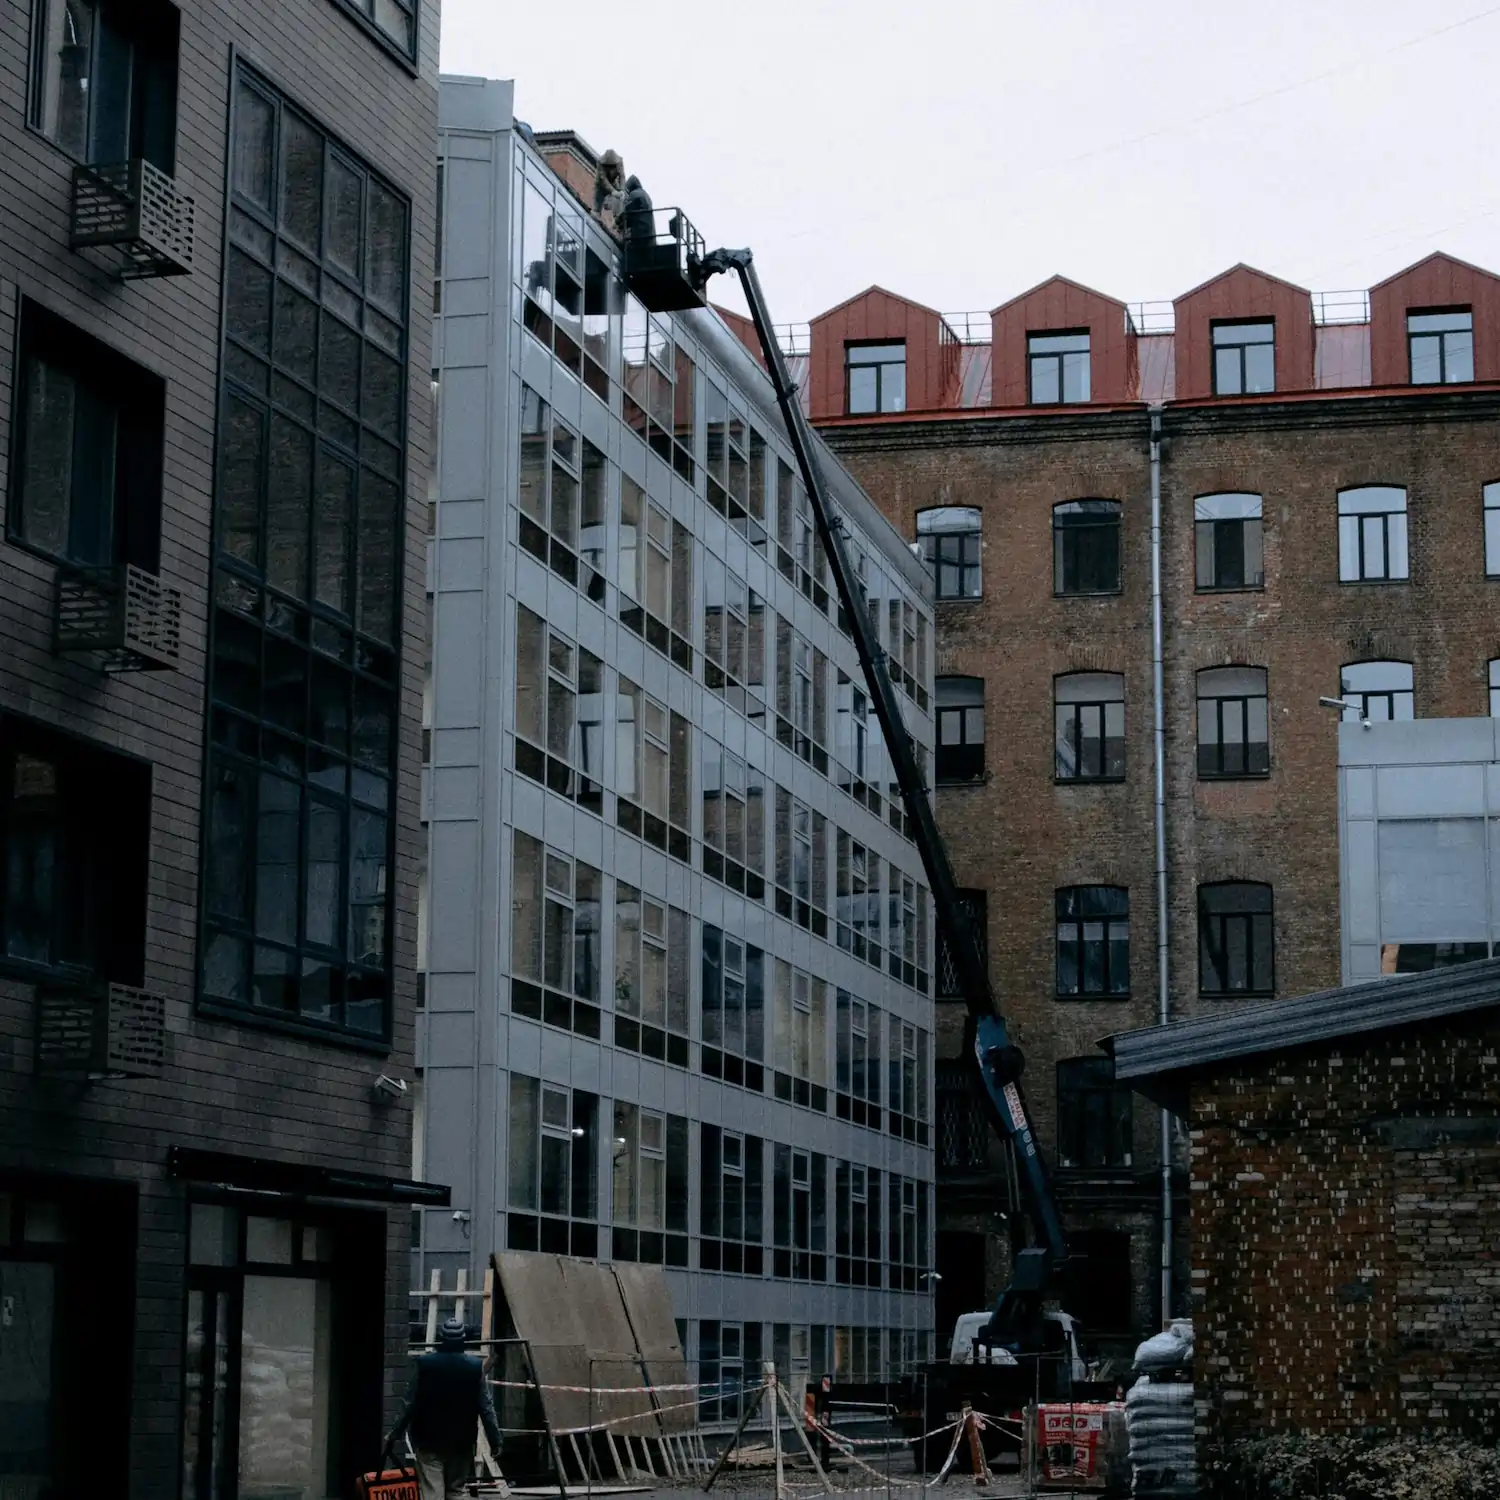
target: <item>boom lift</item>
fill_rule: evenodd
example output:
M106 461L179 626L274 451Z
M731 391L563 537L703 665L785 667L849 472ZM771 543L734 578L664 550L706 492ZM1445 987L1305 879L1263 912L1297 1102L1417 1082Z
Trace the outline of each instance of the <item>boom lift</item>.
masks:
M976 1358L987 1362L998 1348L1020 1357L1040 1355L1045 1345L1043 1301L1067 1262L1067 1244L1045 1164L1040 1154L1021 1088L1022 1054L1012 1042L990 983L979 939L961 900L881 647L845 547L846 525L830 503L806 421L777 340L750 249L704 250L701 238L679 210L661 209L637 216L628 226L624 257L627 282L649 309L665 311L705 305L704 288L712 275L732 272L738 275L823 545L892 762L934 898L938 924L955 965L968 1012L973 1054L993 1122L1012 1147L1019 1181L1038 1244L1017 1253L1011 1279L974 1341Z

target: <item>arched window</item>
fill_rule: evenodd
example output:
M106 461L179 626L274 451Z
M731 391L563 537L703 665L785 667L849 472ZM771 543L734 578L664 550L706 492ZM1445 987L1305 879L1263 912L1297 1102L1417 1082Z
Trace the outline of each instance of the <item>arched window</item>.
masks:
M1346 664L1340 670L1340 694L1351 706L1344 710L1343 720L1353 722L1363 719L1378 721L1414 719L1414 677L1412 663L1392 660L1375 660Z
M1274 991L1274 937L1273 894L1271 885L1252 882L1223 882L1200 885L1198 892L1200 971L1200 992L1205 995L1272 995Z
M1338 496L1339 526L1340 580L1345 582L1402 580L1409 577L1407 534L1407 496L1404 488L1393 486L1365 486L1340 491Z
M1060 781L1091 781L1123 779L1126 767L1124 715L1124 679L1123 674L1080 672L1058 676L1054 681L1055 713L1055 778Z
M938 782L972 781L984 776L984 680L978 677L960 676L943 676L935 679L937 726L935 775Z
M1129 993L1129 915L1128 890L1112 886L1073 886L1056 890L1056 992L1059 998L1119 998Z
M1195 498L1196 582L1199 590L1224 590L1263 587L1262 496L1251 493L1217 493Z
M1061 503L1053 506L1054 575L1054 594L1061 595L1112 593L1120 590L1120 502L1104 499L1083 499Z
M1201 778L1227 778L1262 775L1269 771L1267 675L1265 668L1230 666L1200 670L1197 675L1198 769Z
M973 507L935 507L918 512L917 532L920 554L933 576L937 599L942 600L979 598L981 591L980 563L981 511Z

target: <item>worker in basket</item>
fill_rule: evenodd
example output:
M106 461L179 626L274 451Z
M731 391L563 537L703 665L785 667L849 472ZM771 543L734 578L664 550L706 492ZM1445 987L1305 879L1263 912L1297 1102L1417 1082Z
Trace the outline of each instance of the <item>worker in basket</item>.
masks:
M415 1455L421 1500L459 1500L473 1476L477 1426L481 1423L492 1454L498 1461L503 1443L482 1358L465 1353L465 1324L453 1317L440 1326L438 1351L419 1355L404 1409L387 1442L387 1452L408 1436Z

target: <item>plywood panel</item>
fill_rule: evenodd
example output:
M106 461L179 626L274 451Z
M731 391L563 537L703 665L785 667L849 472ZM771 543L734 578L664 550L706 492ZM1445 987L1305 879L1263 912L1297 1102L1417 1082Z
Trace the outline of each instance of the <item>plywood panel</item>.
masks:
M685 1385L690 1379L685 1357L678 1339L673 1310L664 1275L658 1267L618 1264L611 1267L652 1385ZM684 1405L690 1392L664 1392L660 1398L661 1405L672 1409L659 1411L659 1420L667 1434L693 1431L697 1422L696 1405Z
M564 1258L560 1263L565 1294L588 1355L589 1383L593 1390L592 1408L594 1421L608 1420L614 1435L657 1437L660 1431L650 1396L642 1389L647 1379L619 1284L608 1268L592 1262Z

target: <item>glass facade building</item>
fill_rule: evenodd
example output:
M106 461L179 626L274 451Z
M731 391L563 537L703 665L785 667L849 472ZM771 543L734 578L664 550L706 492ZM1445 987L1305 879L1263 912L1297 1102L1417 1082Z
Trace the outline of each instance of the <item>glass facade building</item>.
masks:
M454 1184L454 1208L422 1215L412 1285L465 1266L476 1277L493 1250L550 1252L663 1265L689 1356L709 1382L776 1356L793 1369L859 1377L907 1368L931 1348L934 927L922 870L765 371L712 310L652 315L623 288L618 245L512 122L510 85L446 79L442 92L440 269L433 379L439 430L431 492L430 647L424 804L428 837L420 942L425 978L417 1046L423 1067L417 1174ZM931 585L926 569L827 451L820 454L917 743L929 766L933 747Z

